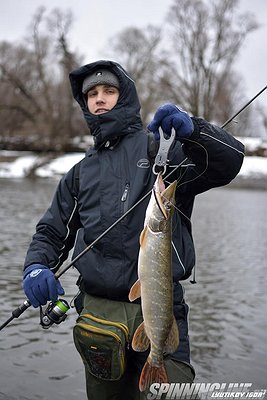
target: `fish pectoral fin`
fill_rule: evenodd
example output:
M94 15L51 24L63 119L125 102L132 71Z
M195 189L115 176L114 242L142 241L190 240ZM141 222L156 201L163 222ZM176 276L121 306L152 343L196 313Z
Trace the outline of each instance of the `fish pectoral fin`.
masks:
M141 247L143 245L144 247L144 243L146 235L148 229L147 224L142 231L139 238L139 243Z
M128 297L131 302L141 297L141 286L139 278L133 285L130 290Z
M175 317L173 317L173 321L171 329L164 346L164 352L167 353L171 354L171 353L175 352L179 344L179 332L177 324Z
M169 383L168 381L168 377L166 369L164 363L163 363L159 366L152 366L149 362L147 360L142 370L141 375L139 381L139 389L141 392L146 391L144 390L149 389L152 383Z
M135 332L133 336L132 343L132 347L134 351L140 352L144 351L148 349L150 344L150 341L145 331L144 321L138 327Z

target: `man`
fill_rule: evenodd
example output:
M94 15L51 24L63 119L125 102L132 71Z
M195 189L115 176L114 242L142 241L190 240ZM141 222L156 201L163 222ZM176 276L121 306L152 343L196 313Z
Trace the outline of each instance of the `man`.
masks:
M24 275L24 288L26 295L35 308L51 299L55 301L58 295L63 294L63 288L53 275L67 257L70 250L74 245L74 257L99 236L152 188L156 177L152 170L154 161L150 137L143 128L140 116L140 106L134 82L120 65L111 61L99 61L84 66L72 72L70 78L73 94L80 106L94 140L94 148L88 150L84 159L76 165L61 179L51 205L38 224L26 257ZM176 201L177 208L173 220L173 284L174 312L180 334L180 344L174 353L165 357L169 382L193 382L194 370L190 363L190 356L187 319L188 307L183 298L183 291L180 281L190 277L195 261L195 255L190 222L195 196L211 188L228 184L238 173L242 164L244 153L243 145L225 131L200 118L191 117L172 104L165 104L159 108L148 127L157 140L159 126L168 135L175 129L176 139L169 153L168 174L178 165L182 165L169 177L168 181L177 180ZM85 346L74 332L75 343L82 356L85 366L88 399L126 399L136 399L141 398L138 388L139 376L148 354L134 352L130 345L133 334L142 319L141 308L139 302L129 303L128 296L131 287L137 279L137 264L139 248L139 236L143 226L148 200L146 199L97 243L93 248L76 262L75 266L81 274L80 285L83 296L83 302L79 309L91 313L95 319L103 321L104 316L111 320L125 323L129 332L128 343L124 349L127 363L119 380L106 379L112 373L107 353L93 352L98 346ZM83 336L91 338L91 333Z

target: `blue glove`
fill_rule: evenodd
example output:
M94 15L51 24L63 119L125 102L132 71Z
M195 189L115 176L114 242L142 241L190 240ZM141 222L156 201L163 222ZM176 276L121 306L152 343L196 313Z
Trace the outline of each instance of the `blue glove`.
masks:
M160 126L165 133L170 137L172 128L174 128L176 133L176 138L177 140L190 137L193 132L194 128L193 123L189 115L185 112L179 109L176 105L168 103L160 106L156 112L152 121L148 124L147 128L154 133L155 139L158 140L160 139L159 131L158 130Z
M64 295L64 290L59 281L55 279L54 273L47 267L41 264L32 264L25 269L23 279L23 288L26 295L33 307L37 307L41 305L45 305L48 300L56 301L59 295Z

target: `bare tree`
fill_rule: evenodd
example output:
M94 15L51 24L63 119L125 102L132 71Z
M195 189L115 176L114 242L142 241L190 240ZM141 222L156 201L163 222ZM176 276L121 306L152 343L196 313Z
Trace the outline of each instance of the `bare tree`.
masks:
M37 78L41 89L42 97L43 122L48 128L48 134L52 143L57 137L62 144L76 133L72 119L74 112L74 106L69 83L68 74L73 68L77 66L77 57L69 50L68 36L72 23L72 13L69 11L62 11L58 9L53 9L47 17L45 14L45 8L39 8L33 21L32 36L33 51L35 56Z
M2 134L5 133L10 135L15 130L20 130L24 127L25 120L34 125L37 121L36 115L40 111L40 107L35 100L33 82L33 72L32 68L33 62L33 53L21 45L13 45L3 41L0 45L0 107L1 129Z
M78 112L71 95L68 73L77 66L78 57L70 51L69 46L68 34L72 23L72 16L70 12L63 12L56 9L46 16L45 8L41 7L37 11L33 18L30 28L30 34L25 43L17 45L5 43L0 44L0 78L1 84L0 117L3 121L2 132L21 134L29 135L33 135L36 143L41 148L63 149L70 138L79 133L79 128L83 129L82 123L78 124L73 122Z
M194 115L200 115L209 120L217 119L218 122L223 122L232 113L235 93L240 90L239 79L233 79L234 73L234 62L248 34L258 27L253 16L248 13L239 16L236 11L238 0L217 0L209 4L202 0L174 0L173 4L170 9L167 21L171 29L172 41L173 66L172 79L170 80L168 75L165 76L162 83L167 87L172 95L173 101L181 105ZM218 109L224 111L218 113Z
M261 106L263 105L259 105L255 108L257 109L257 114L256 112L257 118L260 118L262 122L262 126L263 128L262 132L258 133L257 136L262 136L266 141L267 137L267 111L266 107ZM254 122L256 126L258 126L258 124L256 125L256 122L255 120ZM266 154L266 149L265 152Z
M234 69L234 63L248 34L258 27L253 16L248 13L239 15L237 11L238 0L215 0L211 3L203 0L174 0L170 8L165 25L167 33L154 26L149 26L143 29L129 28L125 29L109 42L112 57L122 63L135 80L142 107L142 115L145 123L160 102L175 102L193 115L201 116L209 120L222 123L229 118L236 109L235 105L240 104L244 96L244 89L242 79ZM244 126L249 120L249 110L234 128L244 134Z
M157 27L148 25L145 29L141 29L133 27L125 29L115 37L109 41L109 52L112 58L118 60L125 68L135 81L142 108L142 119L146 123L150 114L154 109L157 104L163 99L162 93L159 87L162 73L167 65L166 61L167 57L161 46L161 30Z
M248 34L258 27L251 13L239 15L237 11L238 0L214 0L210 2L203 0L173 0L164 28L167 32L155 26L149 26L143 29L132 27L127 28L109 41L109 52L112 58L121 63L135 80L142 107L142 118L146 124L158 105L163 102L174 102L192 114L220 123L228 119L236 109L235 104L239 104L245 96L241 77L234 71L234 63ZM56 9L47 15L45 8L40 7L33 18L27 41L15 45L7 42L0 43L0 110L1 132L7 134L18 133L26 135L33 135L34 139L41 147L63 148L70 138L88 130L71 96L68 73L80 63L80 57L71 51L68 37L72 24L72 15L69 11ZM248 110L239 120L236 130L243 134L249 122Z
M70 30L73 22L73 15L70 10L64 12L59 9L54 9L47 19L47 24L52 38L55 45L53 50L54 54L54 57L58 59L58 66L60 69L61 74L60 75L61 79L54 87L56 90L56 97L59 101L56 102L60 124L60 131L67 137L65 138L72 137L79 132L74 128L77 122L75 118L77 110L76 104L74 103L69 82L69 74L73 69L77 67L80 62L80 58L70 50L70 46L68 36Z

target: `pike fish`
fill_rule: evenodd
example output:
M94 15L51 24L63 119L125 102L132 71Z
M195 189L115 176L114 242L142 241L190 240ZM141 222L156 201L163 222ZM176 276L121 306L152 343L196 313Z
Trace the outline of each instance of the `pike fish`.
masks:
M140 376L139 385L140 391L145 391L153 383L168 383L168 378L163 358L163 353L172 353L177 349L179 342L179 336L178 327L173 312L173 294L172 271L172 262L171 258L172 248L171 242L172 234L172 215L174 210L175 200L176 181L171 183L166 189L163 180L162 175L158 174L147 209L145 219L144 228L140 236L140 247L138 263L138 279L131 288L129 295L129 300L133 301L141 296L141 304L143 316L143 321L135 331L132 342L132 348L136 351L144 351L148 349L150 344L150 352L147 359Z

